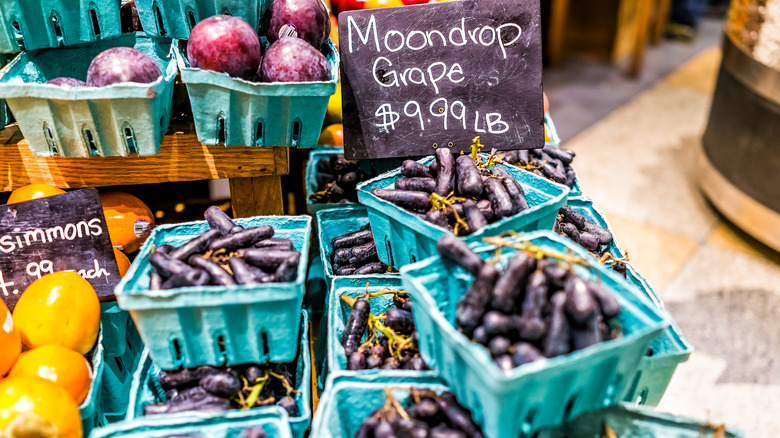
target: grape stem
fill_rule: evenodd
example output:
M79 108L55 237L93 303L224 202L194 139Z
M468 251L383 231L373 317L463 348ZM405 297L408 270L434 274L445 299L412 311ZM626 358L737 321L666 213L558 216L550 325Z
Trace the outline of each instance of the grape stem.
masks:
M390 404L401 417L406 420L410 420L410 417L401 404L392 395L390 386L386 386L385 389L387 400Z
M547 257L566 262L572 265L579 265L587 268L591 268L590 262L578 256L574 256L550 249L544 248L526 241L514 242L500 236L482 238L484 243L496 245L500 249L507 247L531 253L538 257ZM518 232L510 231L509 235L517 235Z
M287 378L282 375L269 370L268 373L273 377L281 381L282 384L287 392L287 395L290 395L292 393L296 394L300 392L296 390L292 387L292 386L287 379Z

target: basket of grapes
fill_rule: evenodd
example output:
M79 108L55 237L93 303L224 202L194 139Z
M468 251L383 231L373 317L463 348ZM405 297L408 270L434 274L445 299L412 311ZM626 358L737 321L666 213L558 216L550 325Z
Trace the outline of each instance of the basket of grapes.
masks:
M0 53L13 53L25 50L34 50L87 43L102 39L121 36L120 15L120 0L82 0L74 1L52 0L1 0L0 5L0 15L4 18L0 22Z
M501 164L497 156L478 153L480 146L476 137L472 154L455 157L448 148L438 148L434 156L415 161L407 159L399 169L381 175L358 186L359 201L366 207L376 243L379 259L384 263L398 268L436 254L436 242L442 235L455 235L468 243L477 242L485 236L497 235L504 231L531 231L541 229L552 229L558 210L565 203L569 192L568 188L513 166Z
M127 420L157 417L161 421L167 421L171 419L231 415L250 417L257 411L262 411L270 407L281 407L287 413L293 438L302 438L311 424L311 367L308 331L308 318L306 312L299 311L301 319L295 345L296 355L292 361L283 363L246 363L228 366L201 366L164 370L145 352L133 378Z
M509 237L488 237L476 251L452 235L444 235L436 245L440 255L401 269L402 277L415 306L414 317L423 358L430 367L437 369L464 405L470 408L488 438L533 434L537 429L558 425L582 412L598 409L618 401L633 377L649 345L668 325L669 315L653 306L623 279L604 267L583 249L547 230Z
M395 276L375 276L361 279L351 278L339 278L334 281L332 291L329 295L328 316L328 349L326 366L323 378L332 372L353 375L363 375L367 373L379 373L384 375L413 376L436 375L426 365L420 354L417 335L412 314L412 302L407 292L403 290L400 278Z
M197 23L206 18L216 15L228 15L240 18L258 28L260 23L261 14L264 9L265 1L261 0L135 0L139 18L145 32L151 36L181 39L188 39L191 31Z
M168 126L171 113L173 84L178 70L169 39L152 39L141 33L136 33L80 46L24 52L0 71L0 97L5 98L32 152L38 156L59 156L72 157L150 155L156 155Z
M376 374L354 377L336 373L328 381L328 388L321 400L314 419L311 438L384 437L434 437L451 438L460 437L479 438L484 436L479 425L475 423L470 411L463 406L442 380L428 376L391 376Z
M286 362L295 358L308 261L311 218L306 216L261 216L233 221L215 205L204 213L205 221L159 226L152 232L125 276L115 290L120 308L129 311L152 358L162 369L173 369L182 366L237 364L251 362Z
M337 50L329 38L330 24L327 10L320 0L274 0L265 12L260 30L262 38L258 37L258 28L235 16L218 15L207 18L195 25L187 41L181 41L177 51L177 58L183 81L187 87L199 140L207 145L248 146L290 146L312 148L316 146L330 96L335 92L338 78L339 60Z

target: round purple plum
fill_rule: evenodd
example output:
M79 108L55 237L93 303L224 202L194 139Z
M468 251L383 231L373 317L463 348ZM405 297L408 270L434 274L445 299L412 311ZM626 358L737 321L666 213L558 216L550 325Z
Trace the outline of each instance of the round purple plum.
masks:
M299 37L318 49L327 41L330 33L331 23L327 9L321 0L272 0L263 16L263 29L265 29L267 39L273 43L279 39L279 31L286 23L294 26Z
M68 77L57 77L46 82L46 84L50 84L59 86L64 88L87 87L86 82L74 78Z
M261 49L259 37L254 29L245 21L240 18L226 15L216 15L208 18L200 22L192 29L187 48L189 61L192 67L219 72L226 73L232 77L246 78L256 73L261 59Z
M162 75L160 68L151 57L140 51L129 47L116 47L104 51L95 57L88 68L87 77L87 85L94 87L101 87L123 82L146 83L152 83Z
M330 80L330 67L326 57L304 40L294 37L284 37L272 44L264 56L261 68L261 76L265 82L294 82L325 81Z

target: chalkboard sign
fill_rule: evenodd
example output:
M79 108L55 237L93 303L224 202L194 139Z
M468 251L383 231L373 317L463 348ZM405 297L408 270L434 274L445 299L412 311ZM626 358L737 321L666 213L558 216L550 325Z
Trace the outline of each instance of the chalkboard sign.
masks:
M98 192L94 187L21 203L0 206L0 296L12 311L25 288L35 280L48 273L70 270L76 271L93 285L101 301L113 296L113 291L120 278Z
M370 159L433 154L436 147L450 147L454 152L469 151L474 137L479 135L484 146L501 150L538 148L544 146L541 40L539 0L466 0L411 6L344 12L338 18L340 43L345 152L348 159Z

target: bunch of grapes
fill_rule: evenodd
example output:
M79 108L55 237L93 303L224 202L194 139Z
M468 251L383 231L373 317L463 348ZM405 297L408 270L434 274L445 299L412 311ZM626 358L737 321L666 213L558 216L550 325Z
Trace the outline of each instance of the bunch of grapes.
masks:
M275 230L269 224L247 229L236 224L218 207L212 206L203 214L211 228L177 248L166 244L157 246L148 260L155 270L150 277L150 289L154 290L193 286L217 285L228 286L293 281L296 277L301 254L293 248L293 243L290 239L273 238Z
M334 274L342 276L357 275L380 274L388 272L388 266L377 259L377 251L370 224L366 224L356 231L334 237L331 242L332 250L330 260Z
M589 220L575 210L567 204L560 208L554 226L553 231L567 237L589 251L594 252L599 252L600 247L608 245L613 241L613 236L610 231Z
M499 272L494 262L486 262L464 242L450 235L445 235L438 241L437 248L442 257L452 261L474 276L474 281L458 302L456 308L456 326L464 335L487 348L497 366L506 372L526 363L567 354L620 336L619 330L612 327L610 321L621 313L621 306L614 296L599 283L587 281L572 270L572 264L582 262L567 255L531 245L505 243L519 249L508 261L503 272Z
M182 412L222 412L232 409L247 409L265 406L277 405L285 409L292 418L300 414L295 398L297 392L294 388L295 363L291 362L286 364L248 364L226 367L201 366L170 371L160 371L156 378L165 393L165 400L159 403L144 405L143 415L170 414Z
M435 153L435 159L428 167L414 160L408 160L403 163L401 169L402 178L397 180L393 189L373 188L371 193L376 196L413 212L423 219L448 230L459 236L469 235L488 225L503 218L517 214L529 208L524 189L519 182L514 179L505 168L495 165L500 161L497 156L492 155L485 159L477 152L482 149L477 136L471 155L462 155L456 159L448 148L438 148Z
M382 407L376 410L362 422L353 438L390 438L399 437L422 438L484 438L481 428L474 422L471 412L460 404L453 393L447 391L437 394L433 391L419 388L411 388L406 406L402 406L400 402L392 396L390 387L385 387L386 400Z
M420 355L417 336L412 313L412 303L406 292L387 289L356 298L342 295L341 299L350 305L351 309L341 340L347 359L347 369L352 370L359 370L380 368L387 369L424 370L428 369ZM392 294L395 307L390 307L383 313L375 315L371 313L369 300L374 297Z
M313 202L317 203L358 202L357 191L357 184L367 180L372 176L362 171L357 161L346 160L344 154L335 154L327 158L322 158L317 161L316 168L316 179L318 187L318 191L309 195L309 199Z
M575 156L573 151L547 146L542 147L544 148L539 149L506 151L501 154L503 162L512 164L560 184L564 184L570 188L574 187L576 174L571 164Z

